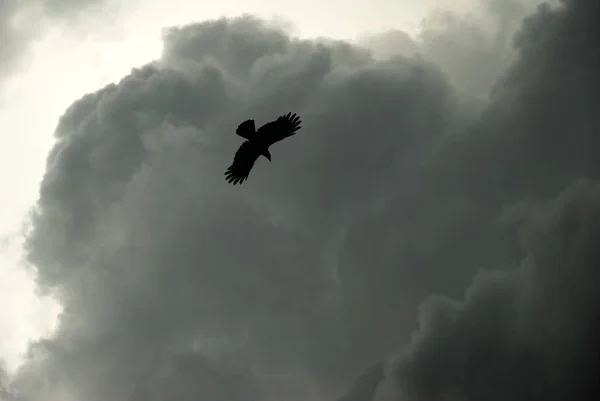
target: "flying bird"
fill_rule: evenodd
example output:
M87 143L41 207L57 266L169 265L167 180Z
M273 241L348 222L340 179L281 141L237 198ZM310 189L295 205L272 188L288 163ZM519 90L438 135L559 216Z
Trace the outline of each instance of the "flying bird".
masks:
M247 179L252 168L255 162L261 154L271 162L271 155L268 148L275 143L295 134L301 127L301 121L299 116L295 113L290 112L277 118L276 120L266 123L256 130L254 120L250 119L243 122L236 128L236 134L246 139L235 153L234 160L230 167L225 172L226 180L234 185L241 183Z

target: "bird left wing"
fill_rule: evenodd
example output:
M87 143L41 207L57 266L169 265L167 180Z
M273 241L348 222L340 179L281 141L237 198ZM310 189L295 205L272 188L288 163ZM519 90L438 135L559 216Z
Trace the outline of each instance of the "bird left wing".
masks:
M291 112L279 117L275 120L265 124L259 128L257 132L259 137L269 144L269 146L274 143L293 135L301 128L301 121L299 116L295 113L291 113Z
M246 140L238 149L235 154L233 162L225 172L226 180L234 185L241 183L248 178L250 172L259 154L253 144Z
M254 136L255 130L255 123L253 119L250 119L243 122L238 126L236 130L236 134L246 139L250 140Z

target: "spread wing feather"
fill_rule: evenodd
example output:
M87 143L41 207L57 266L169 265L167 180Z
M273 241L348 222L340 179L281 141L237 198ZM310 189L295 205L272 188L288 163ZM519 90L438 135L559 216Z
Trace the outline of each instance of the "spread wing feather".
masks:
M250 119L243 122L238 126L236 130L236 134L246 139L251 140L255 133L255 123L253 119Z
M256 148L249 141L245 141L238 149L235 154L233 162L229 168L225 171L226 180L230 183L236 184L242 182L247 179L252 168L259 155Z
M279 117L275 120L265 124L258 129L257 133L257 137L268 144L269 146L275 143L295 134L301 127L301 121L298 115L291 112Z

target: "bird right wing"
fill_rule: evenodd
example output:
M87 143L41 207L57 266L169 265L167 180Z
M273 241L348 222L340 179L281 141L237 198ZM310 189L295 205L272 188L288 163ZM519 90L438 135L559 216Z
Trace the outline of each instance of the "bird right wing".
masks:
M269 145L269 146L275 143L295 134L301 127L301 121L298 115L291 112L279 117L275 120L265 124L259 128L257 132Z
M246 139L250 140L254 136L255 130L255 123L253 119L250 119L243 122L238 126L236 130L236 134Z
M234 185L241 183L248 178L250 172L255 162L259 156L259 154L254 146L249 141L245 141L238 149L235 154L233 162L225 172L226 180Z

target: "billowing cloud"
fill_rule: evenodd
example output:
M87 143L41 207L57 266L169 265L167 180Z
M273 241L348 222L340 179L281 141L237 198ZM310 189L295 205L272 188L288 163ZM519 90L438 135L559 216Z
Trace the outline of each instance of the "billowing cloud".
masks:
M463 95L479 97L487 97L490 88L507 66L514 61L513 35L519 29L522 19L533 10L540 1L536 0L481 0L475 10L465 15L446 10L436 10L424 20L418 38L413 38L403 31L393 30L378 34L364 35L359 42L373 50L375 56L379 58L388 58L395 55L422 57L436 63L456 88ZM551 0L552 5L557 2Z
M576 234L562 238L551 224L518 229L539 210L539 220L592 204L567 199L590 199L597 191L594 183L572 184L581 177L597 179L594 145L597 116L590 112L596 101L598 49L592 43L596 28L593 2L569 1L558 8L542 7L525 20L515 37L515 61L500 71L487 100L472 105L491 77L473 76L472 85L460 85L445 57L376 57L364 47L333 40L300 40L251 16L215 20L165 30L163 55L158 60L131 71L122 81L80 98L63 115L56 129L57 143L50 154L28 246L28 258L37 265L41 287L56 292L65 307L56 336L33 347L28 361L13 386L31 399L62 397L90 400L168 399L332 399L353 376L375 361L387 358L408 343L393 369L403 392L427 400L442 395L470 400L502 385L505 396L535 399L537 378L523 385L522 369L540 373L540 382L560 374L560 366L538 358L551 345L536 343L522 321L530 304L532 316L546 319L553 293L540 294L532 289L550 290L540 277L562 271L545 263L561 263L563 269L583 262L585 240L558 257L538 260L547 242L575 241ZM300 133L272 148L273 161L259 160L242 187L228 186L223 175L241 141L233 132L239 122L252 117L260 124L288 111L298 112L304 121ZM420 308L419 334L410 341L418 304L431 293L440 295ZM570 281L593 283L582 266ZM518 217L517 227L499 223L500 216ZM456 301L483 267L464 301ZM562 311L566 323L578 300ZM522 344L511 330L524 327ZM549 377L539 366L556 368ZM467 50L457 52L467 65ZM593 213L584 227L593 227Z
M554 199L542 202L527 202L518 204L508 209L503 219L517 223L526 254L520 265L505 271L480 271L460 302L439 296L427 298L419 308L419 330L413 334L412 343L401 355L395 368L400 387L409 400L461 400L484 399L540 400L588 399L598 392L595 376L599 370L597 337L600 329L597 319L600 302L597 285L599 274L597 267L598 252L595 241L600 230L600 182L584 180L570 185Z
M398 361L396 368L400 386L411 400L531 399L591 399L598 393L593 375L599 370L597 344L598 289L597 252L594 243L599 226L597 181L577 181L581 177L598 180L598 163L591 153L596 141L598 117L589 113L599 88L597 73L599 54L593 38L597 33L598 5L593 2L571 1L556 9L542 7L526 20L515 40L519 58L496 85L492 94L493 100L483 118L465 140L438 161L452 166L441 179L469 174L469 185L487 198L491 204L504 205L501 222L513 221L519 229L521 262L506 271L479 273L461 302L445 297L433 297L421 304L418 330ZM473 170L474 160L478 160L479 170Z

